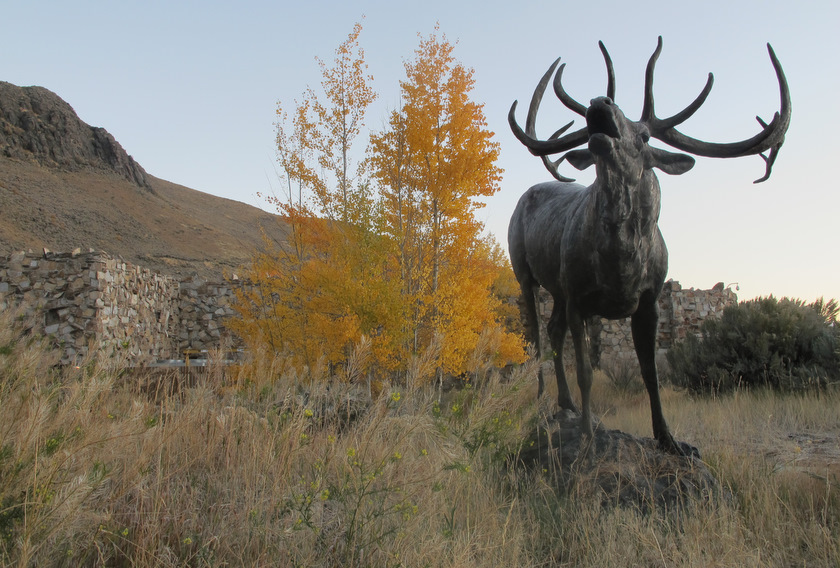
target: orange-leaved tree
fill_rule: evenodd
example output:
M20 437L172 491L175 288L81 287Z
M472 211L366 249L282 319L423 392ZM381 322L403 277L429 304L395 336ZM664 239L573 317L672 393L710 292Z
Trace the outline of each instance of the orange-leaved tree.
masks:
M452 44L434 35L421 41L414 61L406 64L407 79L401 83L402 107L392 113L384 131L371 135L366 158L354 163L354 143L362 131L366 108L374 99L358 39L361 28L358 24L337 50L333 67L319 61L323 78L321 94L308 88L290 116L278 105L277 144L285 196L271 198L289 227L283 243L269 243L254 259L237 304L240 317L232 326L255 348L266 347L311 371L323 362L340 368L355 347L363 344L369 353L366 361L387 373L406 372L420 353L434 354L437 371L456 374L525 359L521 339L503 325L510 317L510 269L505 255L475 216L483 198L496 193L501 172L495 164L499 149L485 123L482 106L469 100L474 73L454 60Z
M289 229L284 243L269 244L255 256L246 277L251 283L242 290L236 306L240 316L232 325L254 348L269 347L273 352L287 356L304 368L313 369L320 363L340 365L363 334L378 363L387 368L397 365L392 345L399 342L389 334L389 321L400 316L399 293L392 293L391 261L380 233L379 206L367 178L365 160L354 162L354 143L363 129L365 113L377 96L370 85L372 77L367 73L363 50L358 43L362 25L356 24L346 40L337 48L332 66L318 59L322 77L320 92L309 87L290 115L278 104L277 149L285 195L268 197L277 208Z
M401 82L401 108L392 112L385 131L371 135L371 159L382 196L385 234L391 239L400 274L402 291L408 317L403 326L409 342L407 350L417 353L438 337L441 341L440 369L455 374L468 371L470 355L492 335L492 355L499 363L523 358L521 338L501 328L505 303L493 294L493 286L509 267L492 238L482 237L484 227L474 214L484 205L481 198L496 194L502 171L495 165L499 150L483 114L483 106L468 98L474 85L473 70L464 67L453 56L454 46L436 31L430 37L422 38L413 61L405 63L406 79Z

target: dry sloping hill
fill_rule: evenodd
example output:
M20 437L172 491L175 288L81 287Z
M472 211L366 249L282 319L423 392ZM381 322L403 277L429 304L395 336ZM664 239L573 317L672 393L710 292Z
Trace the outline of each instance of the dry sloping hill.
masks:
M0 82L0 255L18 250L48 248L55 251L71 251L76 248L102 250L131 262L170 274L218 277L225 271L232 271L248 260L250 253L262 244L262 230L273 240L283 240L284 226L278 217L246 204L214 196L158 179L146 173L104 129L91 127L79 120L70 106L48 90L38 87L23 88Z

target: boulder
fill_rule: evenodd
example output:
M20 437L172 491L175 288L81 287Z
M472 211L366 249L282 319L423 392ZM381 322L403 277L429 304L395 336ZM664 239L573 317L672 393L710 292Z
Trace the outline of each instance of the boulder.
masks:
M655 509L669 512L680 511L698 501L706 501L726 495L719 482L701 459L697 450L686 444L680 444L689 456L677 456L663 452L654 439L637 437L617 430L609 430L598 424L590 441L581 435L579 415L566 411L562 411L552 417L542 421L529 437L517 458L520 465L550 476L562 493L593 496L604 506L632 507L646 513Z

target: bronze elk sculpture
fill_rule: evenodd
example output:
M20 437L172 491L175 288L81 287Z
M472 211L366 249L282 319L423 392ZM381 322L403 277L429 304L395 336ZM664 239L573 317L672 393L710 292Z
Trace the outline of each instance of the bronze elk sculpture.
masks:
M692 451L689 446L675 442L662 412L655 359L659 296L666 278L668 253L658 225L660 210L660 187L652 167L678 176L694 166L694 158L686 154L671 152L648 145L651 137L685 152L706 157L731 158L759 154L766 162L766 174L755 183L768 179L790 121L791 103L786 78L771 46L767 48L780 85L781 107L769 124L756 117L763 129L756 136L736 143L711 143L688 137L675 129L703 105L714 83L711 72L703 90L689 106L669 118L658 118L654 111L653 84L654 68L662 48L662 37L647 65L641 119L630 121L614 103L615 83L613 64L603 43L599 42L608 72L607 95L592 99L588 108L568 96L561 83L563 64L552 81L555 94L566 107L585 118L587 126L566 135L572 121L543 141L535 135L536 117L545 89L560 60L556 60L544 75L533 94L524 130L516 123L514 102L507 117L514 134L543 163L556 180L532 186L520 199L510 221L508 239L511 263L525 300L526 320L537 355L541 354L537 310L539 286L545 288L555 300L547 328L554 355L559 407L577 412L564 374L563 349L566 333L570 329L576 357L577 378L581 395L581 428L584 435L592 436L590 401L592 369L589 357L588 319L597 315L609 319L631 317L632 336L642 375L649 396L654 436L663 450L680 455ZM558 168L564 160L581 170L595 164L596 180L587 188L559 174ZM538 397L542 395L545 383L540 369ZM548 156L565 152L554 162Z

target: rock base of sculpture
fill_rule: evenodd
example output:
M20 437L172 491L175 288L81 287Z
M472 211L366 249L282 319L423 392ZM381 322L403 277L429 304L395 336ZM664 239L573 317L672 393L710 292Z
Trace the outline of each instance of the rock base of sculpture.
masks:
M697 503L708 503L722 497L726 499L728 494L698 456L681 457L662 452L653 438L640 438L626 433L597 426L591 441L581 435L579 415L566 411L562 411L540 424L530 436L518 458L520 464L554 478L559 490L565 494L595 498L605 507L633 507L644 513L654 510L677 513Z

